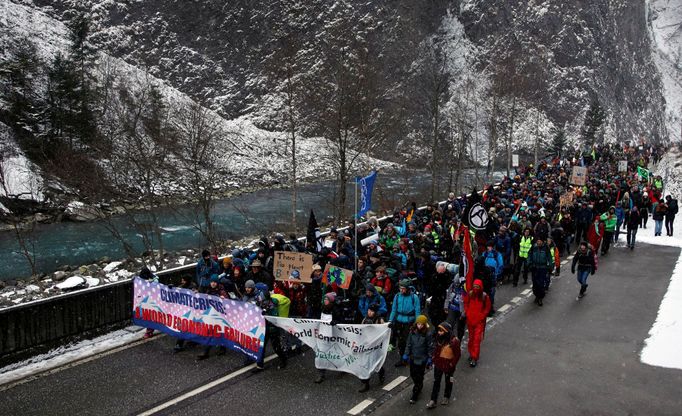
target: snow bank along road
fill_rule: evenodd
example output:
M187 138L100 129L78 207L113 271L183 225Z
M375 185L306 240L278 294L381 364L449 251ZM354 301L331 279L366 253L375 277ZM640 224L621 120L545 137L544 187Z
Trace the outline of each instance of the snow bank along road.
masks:
M591 279L588 296L578 302L575 298L579 287L567 264L562 265L562 276L555 280L542 308L534 306L528 286L500 287L496 300L499 313L489 324L479 366L472 370L461 362L455 375L454 399L449 408L440 407L430 413L442 414L456 412L469 415L552 414L634 414L679 415L682 404L679 388L682 383L682 370L650 366L640 362L640 354L654 322L680 253L680 248L640 244L633 253L618 245L600 263L600 270ZM172 354L173 340L163 335L85 361L3 389L3 415L133 414L201 415L225 411L233 415L271 414L275 408L278 414L360 414L371 412L388 415L408 411L415 413L424 412L431 380L428 376L421 402L408 405L409 370L392 368L397 353L388 354L386 383L380 386L374 377L370 393L358 394L359 381L350 374L330 374L325 382L319 385L312 383L316 375L309 352L292 359L287 369L277 370L271 361L262 373L252 374L238 355L231 353L197 363L198 347L179 354Z

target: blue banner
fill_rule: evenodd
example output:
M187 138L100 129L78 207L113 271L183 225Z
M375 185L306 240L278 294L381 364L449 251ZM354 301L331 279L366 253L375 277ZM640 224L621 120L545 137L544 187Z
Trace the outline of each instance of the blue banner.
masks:
M161 331L173 337L207 345L223 346L242 353L254 360L262 358L265 332L265 320L259 307L249 303L194 292L190 290L171 287L158 283L143 280L138 277L134 279L133 290L133 324Z
M377 176L377 171L372 171L368 176L364 177L356 177L356 183L359 187L360 199L358 210L357 217L361 217L367 213L367 211L371 210L371 204L373 187Z

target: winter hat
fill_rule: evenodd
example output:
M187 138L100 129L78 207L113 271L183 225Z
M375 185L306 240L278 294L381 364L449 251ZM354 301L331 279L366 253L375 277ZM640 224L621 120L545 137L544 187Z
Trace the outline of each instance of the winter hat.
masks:
M218 274L212 274L210 277L210 282L219 282L220 280L220 278Z
M374 294L378 293L377 292L376 287L370 283L367 283L365 287L366 291L370 291Z
M483 288L483 281L480 279L476 279L475 281L474 279L473 286L480 286L478 287Z
M369 305L368 310L371 310L375 312L378 312L379 308L379 305L376 303L372 303L374 304Z
M408 288L410 286L411 282L409 279L405 278L405 279L400 280L399 284L399 288L400 287Z
M258 259L256 259L252 262L251 267L262 267L262 264L260 260Z
M208 257L210 256L210 252L206 249L202 251L202 258Z
M235 258L240 256L241 252L240 250L235 248L236 249L233 249L231 253L232 257L236 257Z
M420 324L428 325L428 318L424 315L419 315L416 319L415 323Z
M321 266L318 264L314 264L312 267L312 269L313 271L318 270L322 270Z
M337 296L335 292L330 292L326 294L325 297L326 298L332 303L334 303L336 300L336 296Z
M452 327L450 323L446 321L445 321L438 325L439 330L440 329L441 329L447 333L449 333L452 331Z
M245 283L245 288L251 288L255 289L255 282L252 280L247 280Z

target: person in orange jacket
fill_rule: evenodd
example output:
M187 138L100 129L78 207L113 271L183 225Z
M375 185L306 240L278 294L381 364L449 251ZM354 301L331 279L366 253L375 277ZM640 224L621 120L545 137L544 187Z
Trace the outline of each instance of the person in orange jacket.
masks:
M491 302L489 297L483 290L483 283L480 279L476 279L473 284L473 288L465 295L464 303L467 325L469 333L468 352L469 350L469 363L470 367L476 367L480 354L480 345L483 339L485 330L486 320L491 308Z

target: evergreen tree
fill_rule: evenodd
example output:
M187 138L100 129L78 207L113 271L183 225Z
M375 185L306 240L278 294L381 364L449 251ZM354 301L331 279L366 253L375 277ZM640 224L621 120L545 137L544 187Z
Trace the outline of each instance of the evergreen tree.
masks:
M563 153L563 149L565 148L567 141L565 132L564 128L553 128L552 132L553 134L552 140L550 144L550 148L551 154L562 158Z
M596 97L591 103L588 111L586 114L583 126L581 130L581 136L584 144L590 146L594 146L601 130L606 117L605 111L601 106L598 99Z

